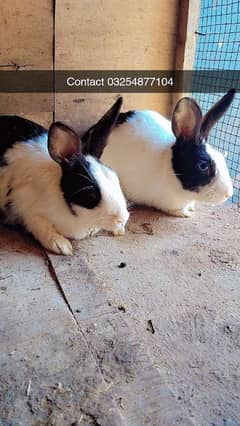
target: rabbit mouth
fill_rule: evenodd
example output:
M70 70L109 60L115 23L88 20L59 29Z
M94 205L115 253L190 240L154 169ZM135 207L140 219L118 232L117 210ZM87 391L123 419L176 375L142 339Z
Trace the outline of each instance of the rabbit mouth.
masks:
M219 183L219 178L217 175L213 180L210 185L209 185L199 194L202 201L203 201L214 204L220 204L226 201L233 196L233 188L229 186L229 187L224 186L226 185L222 185L223 187L221 188L221 183Z

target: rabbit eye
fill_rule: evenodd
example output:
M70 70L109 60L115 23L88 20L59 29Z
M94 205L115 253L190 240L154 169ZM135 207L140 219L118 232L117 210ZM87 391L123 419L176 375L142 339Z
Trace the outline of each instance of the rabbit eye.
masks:
M209 165L207 161L200 161L198 164L198 168L201 172L205 173L208 172L209 168Z

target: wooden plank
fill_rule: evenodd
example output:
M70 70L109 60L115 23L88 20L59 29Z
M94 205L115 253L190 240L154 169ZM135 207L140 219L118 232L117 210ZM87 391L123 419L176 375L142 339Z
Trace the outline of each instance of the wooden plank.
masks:
M33 114L37 115L42 113L51 113L53 116L54 104L54 93L0 93L0 114Z
M44 0L40 2L36 0L23 0L20 4L14 0L1 0L0 28L1 49L0 54L0 71L11 70L15 72L21 72L21 70L49 70L53 69L53 25L52 0ZM10 94L6 94L0 93L0 113L20 113L43 112L49 112L53 111L53 94L28 94L24 93ZM14 70L19 69L19 71Z
M1 0L0 34L1 42L1 49L0 62L1 66L5 65L9 65L9 70L15 63L27 69L52 69L52 34L53 30L52 9L52 0L42 0L40 4L37 0L25 0L19 3L14 0Z
M85 94L81 93L69 94L56 94L56 119L63 121L69 125L72 126L81 134L97 121L110 107L115 101L119 94ZM124 103L121 111L125 111L135 109L151 109L156 110L167 116L169 115L169 101L171 97L169 93L153 94L145 93L147 94L123 94Z
M92 69L112 69L116 70L121 69L134 70L149 69L153 70L162 69L170 69L174 67L174 55L176 39L177 12L178 0L163 1L155 0L150 2L146 0L121 1L115 0L91 0L91 7L88 0L62 0L56 2L56 69L79 69L83 70ZM56 118L73 123L78 130L84 131L98 117L106 110L115 98L115 94L58 94L56 98ZM124 94L125 104L125 109L140 108L149 108L159 110L165 114L169 113L170 94L157 94Z
M175 64L175 69L180 70L184 69L184 65L185 55L187 54L186 49L187 28L190 23L188 22L189 16L189 0L180 0L179 2L178 15L178 26L176 42Z
M197 34L200 11L200 0L179 0L178 19L178 27L176 48L175 59L175 69L180 70L193 70L194 66L195 54L197 42ZM192 94L186 92L182 93L172 93L172 110L177 102L182 96L188 96ZM189 79L189 74L186 78ZM188 79L187 84L190 84ZM183 87L184 85L184 79L183 81Z
M26 118L42 125L43 126L48 129L53 120L53 113L51 112L41 112L37 113L33 113L23 114Z
M175 44L176 18L176 9L178 2L174 0L160 2L155 0L150 3L146 0L142 0L140 5L137 0L130 1L126 0L121 1L115 0L92 0L89 8L89 0L62 0L56 2L56 69L63 69L137 69L162 69L174 64L174 59L172 54Z
M201 0L189 0L188 15L187 26L185 46L184 56L183 69L189 70L193 69L194 64L197 39L198 35L197 35L199 19L200 12L200 8Z

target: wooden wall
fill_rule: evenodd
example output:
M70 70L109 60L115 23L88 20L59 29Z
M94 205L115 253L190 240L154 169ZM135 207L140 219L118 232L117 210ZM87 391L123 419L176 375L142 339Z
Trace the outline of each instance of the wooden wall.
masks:
M52 7L52 0L22 0L21 2L17 0L1 0L0 13L0 38L1 42L0 51L0 70L11 70L14 72L20 72L24 69L31 70L52 69L53 65L53 30ZM53 113L53 95L49 94L4 94L0 93L0 113L24 113L29 117L36 120L45 125L52 121Z
M175 59L176 32L178 5L178 0L90 0L57 0L56 7L56 69L117 69L135 70L148 69L170 69L174 67ZM76 128L82 130L99 117L113 102L116 98L116 94L84 94L79 95L65 94L58 94L56 98L56 117L75 124ZM166 114L169 112L171 95L167 94L124 94L124 109L139 108L149 108L159 110ZM84 99L84 102L77 103L78 98Z
M7 69L14 69L15 64L19 64L25 67L19 69L52 69L54 65L56 69L130 69L170 69L175 67L175 58L176 38L178 23L178 0L58 0L44 0L40 2L36 0L1 0L0 31L1 44L0 59L0 66L7 65ZM82 94L57 94L53 105L53 98L49 95L0 95L0 113L9 112L24 113L43 123L51 121L53 109L56 119L61 119L72 124L79 130L83 130L106 110L116 98L117 94ZM171 94L124 94L124 109L135 108L152 108L168 114L171 106ZM55 25L54 27L53 4L55 4ZM53 37L55 37L55 46L53 46Z

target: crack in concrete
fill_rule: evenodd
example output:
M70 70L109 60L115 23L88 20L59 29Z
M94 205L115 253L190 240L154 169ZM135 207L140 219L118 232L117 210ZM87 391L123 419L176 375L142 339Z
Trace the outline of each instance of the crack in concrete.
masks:
M51 277L55 283L64 301L67 306L70 313L73 318L75 324L81 333L83 335L84 335L82 331L75 315L68 300L60 281L59 280L57 274L53 265L50 258L46 252L44 252L45 261L49 271Z

